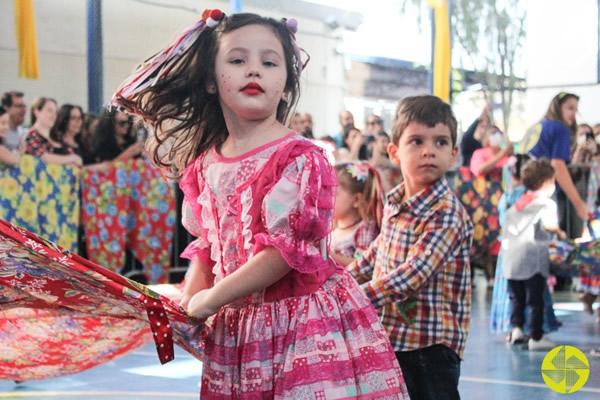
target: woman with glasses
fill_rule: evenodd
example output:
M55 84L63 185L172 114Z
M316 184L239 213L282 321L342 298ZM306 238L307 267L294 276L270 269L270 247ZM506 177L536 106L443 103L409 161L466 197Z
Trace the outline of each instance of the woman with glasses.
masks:
M81 131L83 112L81 107L69 104L64 104L59 109L57 113L56 121L50 132L50 138L55 141L61 143L70 148L83 159L85 165L85 160L83 156L82 149L77 140L77 137Z
M51 131L57 119L57 105L54 99L44 97L40 97L33 102L31 108L31 118L32 126L25 139L25 154L29 154L39 158L46 163L66 165L82 167L82 159L74 152L72 148L65 146L63 142L51 136Z
M133 122L132 118L125 113L112 109L114 110L105 110L101 115L93 137L93 146L99 161L110 161L125 160L139 156L143 148L143 143L137 141L136 135L132 128Z

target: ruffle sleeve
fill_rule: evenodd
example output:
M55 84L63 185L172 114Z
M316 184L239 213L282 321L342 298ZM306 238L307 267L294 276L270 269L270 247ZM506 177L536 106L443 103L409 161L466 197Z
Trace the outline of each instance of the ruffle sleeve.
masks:
M290 267L303 273L309 273L329 268L328 254L337 180L334 170L320 149L315 146L304 147L304 151L298 155L290 154L276 175L274 183L267 192L262 203L262 216L265 232L255 234L256 252L267 246L272 246L278 249Z
M196 161L184 169L179 185L184 194L184 199L182 209L182 223L188 232L197 238L188 245L181 254L180 257L192 260L197 258L208 266L212 265L210 255L211 249L207 238L208 236L206 229L204 229L201 223L202 207L198 201L201 191L201 186L204 182L198 179L198 173L196 167L196 163L200 161Z

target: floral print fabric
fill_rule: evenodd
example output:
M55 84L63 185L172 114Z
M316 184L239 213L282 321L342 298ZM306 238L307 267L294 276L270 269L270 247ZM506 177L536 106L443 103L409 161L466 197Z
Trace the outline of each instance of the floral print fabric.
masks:
M170 257L175 221L175 199L174 187L166 182L158 169L152 166L147 160L135 159L125 162L116 162L106 173L90 169L84 169L82 195L82 218L86 234L86 246L89 259L114 271L120 271L125 262L125 249L129 248L140 262L144 265L144 273L148 283L164 283L168 281L170 264Z
M472 248L471 249L471 257L477 259L485 257L489 255L498 255L494 250L495 244L500 232L498 208L499 200L503 192L502 185L502 170L498 169L492 170L487 176L475 178L469 168L464 166L459 168L455 182L454 191L459 200L463 205L471 218L474 227Z
M79 169L53 164L46 164L38 158L28 155L23 155L20 160L19 165L14 167L0 164L0 218L15 224L29 231L44 237L60 246L73 252L77 252L77 232L79 221Z
M167 298L141 285L86 260L5 221L0 220L0 358L1 362L0 379L14 379L19 380L38 379L78 372L111 359L146 341L150 327L161 363L173 360L173 341L198 358L204 352L196 331L202 329L203 322L188 317L182 308ZM38 347L33 354L30 349Z

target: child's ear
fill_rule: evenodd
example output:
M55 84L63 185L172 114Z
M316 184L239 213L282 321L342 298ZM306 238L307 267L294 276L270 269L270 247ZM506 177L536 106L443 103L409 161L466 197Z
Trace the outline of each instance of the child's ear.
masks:
M281 98L282 101L287 102L288 102L288 94L287 92L283 92Z
M401 165L400 158L398 153L398 149L399 150L397 145L393 143L389 143L387 149L388 154L391 161L393 165L400 167Z
M363 194L361 193L355 193L353 197L354 197L354 200L352 206L355 208L359 209L363 200Z
M458 157L459 146L455 146L452 151L452 165L456 164Z

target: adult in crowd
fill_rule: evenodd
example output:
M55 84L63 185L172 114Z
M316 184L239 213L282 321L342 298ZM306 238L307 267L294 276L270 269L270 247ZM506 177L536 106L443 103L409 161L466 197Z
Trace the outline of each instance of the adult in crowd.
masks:
M313 120L311 114L310 114L306 112L301 114L301 122L302 126L301 131L302 136L303 136L309 139L314 139L313 124Z
M8 149L4 144L4 139L7 132L9 128L9 115L6 109L2 106L0 106L0 163L4 164L13 165L17 165L19 162L20 156L18 152L14 152Z
M337 148L340 149L344 144L344 132L350 127L354 127L355 125L353 114L349 110L345 110L339 113L339 117L340 131L336 134L333 137L336 143Z
M50 132L50 138L55 141L63 144L69 147L82 158L81 150L76 140L76 137L80 132L82 124L83 115L83 111L81 107L68 104L64 104L59 109L57 113L56 121Z
M112 109L114 110L104 110L100 117L92 140L94 152L97 156L97 161L110 161L125 160L137 157L141 155L143 148L143 143L138 141L135 133L132 128L133 123L133 119L125 113Z
M575 146L572 146L572 164L583 166L589 165L598 151L598 145L593 131L591 126L585 123L578 125L575 137Z
M376 138L377 134L383 131L383 120L378 115L374 114L370 114L367 118L366 123L366 131L368 135L374 137L372 138Z
M288 125L291 130L296 132L300 134L302 131L301 114L297 112L294 112L292 116Z
M469 167L470 165L472 154L478 149L483 147L482 141L483 135L485 131L491 123L490 107L486 106L480 115L469 127L462 135L460 146L462 165Z
M390 136L383 130L376 134L375 140L372 144L372 149L369 162L378 171L381 178L382 188L384 194L401 182L401 176L400 169L392 164L389 158L388 151L388 146L390 143Z
M93 140L94 134L99 122L99 118L95 115L87 112L84 116L83 120L80 134L76 138L79 145L82 150L83 158L84 165L93 164L97 162L97 157L93 148Z
M481 177L486 175L495 169L501 169L506 165L509 156L513 154L513 145L507 139L502 131L496 125L490 125L485 131L482 137L482 142L483 146L473 152L470 164L471 171L475 177Z
M343 142L341 147L338 147L335 155L335 159L336 163L340 162L344 162L355 161L359 160L359 153L361 146L365 143L365 139L360 130L353 126L345 126L343 133Z
M529 155L535 159L545 157L550 159L555 171L555 178L562 192L570 202L573 206L577 214L583 221L587 221L589 217L586 203L578 192L569 173L567 166L571 159L571 136L575 137L577 128L576 115L578 108L579 97L573 93L561 92L553 98L542 121L535 125L526 132L518 147L519 153ZM566 204L561 204L561 196L557 194L559 202L559 213L561 213L561 229L565 230L564 223L565 219L564 210L566 210Z
M81 167L82 163L81 157L74 153L73 149L67 146L63 143L54 139L50 136L50 132L56 121L57 111L57 105L54 99L44 97L40 97L33 101L31 108L31 118L32 126L25 138L25 146L24 153L32 155L39 158L46 163L50 163Z
M24 122L27 109L24 98L24 93L16 91L10 91L4 93L1 100L1 104L5 109L8 115L9 121L9 126L4 137L4 146L11 151L15 151L20 145L27 132L27 130L22 126Z

